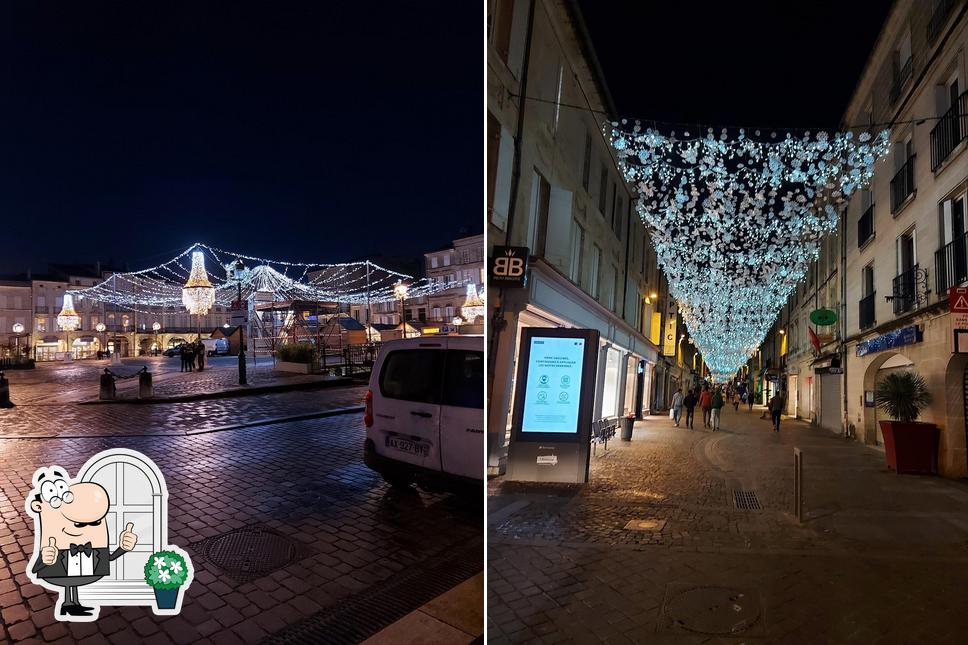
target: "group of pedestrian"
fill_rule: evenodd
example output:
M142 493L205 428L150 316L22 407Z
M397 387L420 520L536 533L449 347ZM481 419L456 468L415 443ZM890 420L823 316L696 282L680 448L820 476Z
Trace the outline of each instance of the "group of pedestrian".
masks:
M676 428L680 426L683 410L685 410L685 427L693 430L694 410L697 405L702 409L703 419L703 427L717 432L721 427L721 409L730 401L738 413L740 403L746 403L752 412L754 397L741 382L738 386L729 385L725 387L718 385L711 387L707 382L699 391L690 388L684 396L682 388L678 388L672 398L672 416ZM761 419L769 412L773 425L773 432L779 432L781 415L786 403L785 393L781 390L769 399Z
M703 417L703 428L710 428L715 431L720 429L720 413L727 399L721 387L711 390L707 383L698 393L691 387L684 396L680 387L673 395L672 404L672 416L675 426L679 427L684 407L686 413L685 428L694 429L694 410L697 405L702 409Z
M200 340L193 342L186 342L178 346L178 352L181 359L181 372L193 372L197 367L197 371L202 371L204 367L204 362L206 351L204 343Z

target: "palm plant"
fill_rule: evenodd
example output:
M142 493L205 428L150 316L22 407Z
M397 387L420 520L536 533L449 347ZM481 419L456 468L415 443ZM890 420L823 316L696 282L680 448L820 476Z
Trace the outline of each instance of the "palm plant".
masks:
M891 419L906 423L914 422L929 405L932 401L932 394L928 391L925 379L920 375L910 371L902 371L889 374L877 382L874 395L876 405L886 413Z

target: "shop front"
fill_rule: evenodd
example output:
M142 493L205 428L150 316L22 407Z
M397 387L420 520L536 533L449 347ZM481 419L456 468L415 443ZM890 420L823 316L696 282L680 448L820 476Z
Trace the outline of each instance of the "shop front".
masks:
M515 381L521 330L530 327L556 327L598 330L600 337L593 412L594 418L647 413L652 408L648 394L652 379L651 366L656 363L656 347L627 324L558 273L539 262L535 262L532 266L527 287L520 289L506 289L504 293L504 311L500 332L495 343L493 336L489 339L495 352L491 400L488 419L488 467L491 474L503 472L506 447L509 441L516 386Z

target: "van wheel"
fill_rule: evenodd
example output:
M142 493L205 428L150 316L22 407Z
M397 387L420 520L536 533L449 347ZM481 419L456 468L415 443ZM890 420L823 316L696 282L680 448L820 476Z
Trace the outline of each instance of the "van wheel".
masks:
M382 476L385 481L392 487L399 490L410 489L412 490L412 485L413 483L411 479L401 474L383 474Z

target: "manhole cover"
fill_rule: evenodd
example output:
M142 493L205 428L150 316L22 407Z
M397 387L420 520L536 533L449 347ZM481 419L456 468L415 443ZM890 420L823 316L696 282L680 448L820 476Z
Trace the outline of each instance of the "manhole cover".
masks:
M206 539L197 545L198 551L210 562L240 582L246 582L263 576L285 566L294 560L297 553L297 545L290 538L265 528L250 528L240 529Z
M628 530L661 532L666 524L666 520L650 519L632 519L623 527Z
M743 509L761 509L761 507L755 492L751 491L734 490L734 500L736 508Z
M754 625L760 617L760 609L754 596L735 589L724 587L697 587L680 592L668 600L663 610L666 616L677 626L692 632L709 635L725 635L742 633Z

